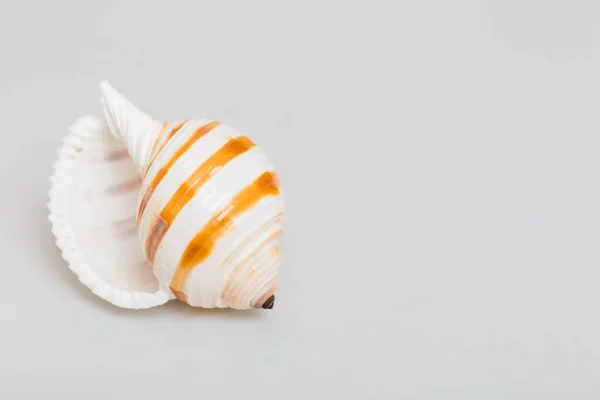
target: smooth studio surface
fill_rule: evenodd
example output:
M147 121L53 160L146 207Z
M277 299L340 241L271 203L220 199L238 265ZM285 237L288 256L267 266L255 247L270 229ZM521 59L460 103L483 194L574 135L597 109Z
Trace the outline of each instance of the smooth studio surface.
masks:
M0 398L5 399L356 399L597 399L600 395L599 247L600 239L600 4L592 1L438 1L340 2L38 1L0 2L0 120L3 132L0 149L2 289L0 297ZM69 125L85 114L101 115L99 83L106 78L139 106L160 119L214 118L232 125L260 145L276 167L287 195L282 270L275 309L246 312L195 309L177 302L145 311L122 310L102 301L81 284L59 256L47 219L48 178Z

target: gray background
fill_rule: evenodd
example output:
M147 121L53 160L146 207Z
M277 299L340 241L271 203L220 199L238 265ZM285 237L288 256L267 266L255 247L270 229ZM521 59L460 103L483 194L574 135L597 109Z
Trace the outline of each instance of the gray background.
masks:
M0 2L1 223L0 392L1 399L157 399L178 398L311 399L315 398L448 399L596 399L600 397L599 248L600 232L599 141L600 123L600 5L599 1L552 0L335 2L331 1L70 1L5 1ZM51 168L68 126L79 116L100 112L98 83L105 78L144 109L164 119L204 116L222 120L242 130L263 147L279 170L287 197L285 260L275 309L270 312L201 311L176 302L148 311L119 310L92 295L67 268L54 245L45 205Z

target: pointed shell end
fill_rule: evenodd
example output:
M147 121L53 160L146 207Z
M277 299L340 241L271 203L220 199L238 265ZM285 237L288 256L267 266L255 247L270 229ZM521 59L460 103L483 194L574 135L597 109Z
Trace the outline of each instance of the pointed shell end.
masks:
M261 308L264 309L273 309L275 300L275 295L271 295L262 305Z

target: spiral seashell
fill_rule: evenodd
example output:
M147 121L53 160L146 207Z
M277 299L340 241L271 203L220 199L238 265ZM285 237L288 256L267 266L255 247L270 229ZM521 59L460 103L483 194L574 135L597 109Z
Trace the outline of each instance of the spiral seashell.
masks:
M122 307L143 308L158 305L175 298L197 307L226 307L241 309L273 307L281 256L282 219L284 210L283 192L273 166L262 151L252 140L226 125L217 121L204 119L161 122L140 111L121 94L105 82L101 86L105 121L95 121L95 130L105 132L89 143L85 141L70 154L72 160L82 158L67 171L61 171L59 162L52 191L50 207L53 226L61 225L64 229L54 233L65 257L65 231L72 238L87 229L71 229L75 225L84 223L85 219L72 220L68 216L69 210L62 198L77 198L66 193L73 186L75 171L97 180L114 181L96 198L104 216L118 214L120 210L109 208L109 197L135 192L135 207L130 199L117 223L113 223L112 237L104 231L102 239L109 243L115 242L115 235L136 236L137 247L126 249L136 266L130 275L138 280L132 285L125 284L111 274L109 279L96 276L84 282L94 290L99 285L112 292L102 297ZM101 267L92 267L88 254L101 254L86 240L86 250L79 248L76 236L69 249L86 268L79 266L78 271L89 270L92 275ZM103 169L89 167L94 147L91 143L111 143L100 158L105 162ZM120 157L129 161L128 174L135 168L136 172L129 180L117 177L119 170L113 165ZM87 206L76 201L73 206L81 210ZM88 132L92 129L79 126L79 131ZM66 258L73 270L73 257ZM155 280L148 284L149 271ZM93 176L86 168L92 168L97 175ZM90 215L95 210L85 208Z

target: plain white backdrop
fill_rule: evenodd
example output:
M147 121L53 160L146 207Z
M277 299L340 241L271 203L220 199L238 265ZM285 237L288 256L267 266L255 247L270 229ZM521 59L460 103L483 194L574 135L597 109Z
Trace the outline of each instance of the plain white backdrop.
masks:
M4 399L360 399L596 399L600 397L600 269L600 138L600 3L592 0L322 1L5 1L0 1L0 158L1 262L0 397ZM106 78L141 107L160 118L208 117L231 124L258 142L278 168L287 199L283 270L275 308L269 312L200 311L176 302L149 311L122 311L93 296L71 273L55 248L45 207L52 165L68 127L78 116L101 113L98 83Z

